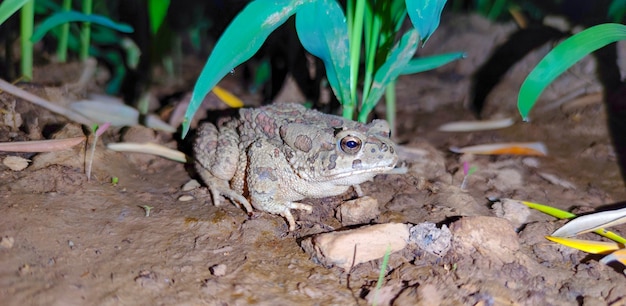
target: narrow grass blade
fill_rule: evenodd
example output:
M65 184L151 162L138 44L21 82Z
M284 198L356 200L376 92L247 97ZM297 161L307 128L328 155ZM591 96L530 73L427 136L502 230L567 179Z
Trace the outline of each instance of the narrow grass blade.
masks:
M226 90L218 86L215 86L212 90L213 93L221 100L229 106L233 108L239 108L243 107L243 102L238 97Z
M333 0L321 0L306 4L301 7L296 15L296 28L298 36L304 48L309 52L322 60L325 66L328 81L336 96L342 104L350 101L350 83L349 42L345 16L338 2Z
M551 236L562 237L570 237L608 227L626 223L626 208L616 210L606 211L580 216L572 220L554 232Z
M149 17L151 32L153 35L157 33L161 26L167 14L168 9L170 4L170 0L148 0L148 7Z
M439 131L450 132L468 132L490 130L505 128L510 126L514 124L514 120L511 118L506 118L502 119L487 120L477 121L462 121L452 122L441 125L438 129Z
M417 73L435 69L456 60L461 59L466 57L466 54L463 52L456 52L452 53L449 53L419 58L415 58L409 61L407 65L403 67L400 74L404 75Z
M0 25L3 23L10 17L25 4L31 0L6 0L1 2L0 5Z
M374 77L374 81L372 84L369 95L363 103L362 108L359 114L358 118L361 123L367 121L367 117L382 96L388 84L396 80L403 69L414 55L419 43L419 35L417 30L412 29L403 35L401 39L390 53L386 61L377 71Z
M541 204L525 201L519 201L529 207L537 210L554 217L561 219L571 219L576 217L576 215L570 212L564 211L556 208ZM619 243L626 244L626 239L610 231L601 228L594 230L594 234L595 233Z
M294 14L299 6L310 1L302 0L279 1L269 0L257 0L249 3L234 19L220 37L195 84L189 104L184 117L182 129L182 137L185 137L189 130L189 124L204 98L222 78L236 67L253 56L259 49L267 38L276 28L284 23L288 18Z
M539 142L534 142L532 143L499 143L470 146L458 148L459 147L451 147L450 150L455 153L465 153L491 155L515 155L538 156L545 156L548 154L547 149L543 143Z
M162 157L179 162L185 163L189 160L186 155L182 152L165 147L164 146L152 143L110 143L107 145L107 149L115 151L128 152L143 153L150 154Z
M530 73L521 86L518 98L518 109L523 119L528 121L528 115L540 95L547 86L566 70L587 55L609 44L617 41L626 39L626 25L611 23L606 23L589 28L567 39L561 43L545 56Z
M74 138L63 139L41 140L34 141L12 142L0 142L0 151L7 152L49 152L66 150L80 143L85 140L85 137L76 137Z
M43 21L37 28L32 35L31 40L33 43L37 42L50 30L55 27L68 22L88 22L105 26L123 33L129 33L133 32L133 28L127 24L117 23L106 17L105 16L92 14L88 15L75 11L68 11L66 12L62 12L56 13Z
M576 215L570 212L565 211L549 206L541 204L525 201L519 201L523 204L528 206L529 207L549 215L560 219L570 219L576 217Z
M594 254L606 254L619 249L624 248L624 245L619 243L613 242L591 241L579 239L567 238L562 237L546 236L546 239L573 248L589 253Z

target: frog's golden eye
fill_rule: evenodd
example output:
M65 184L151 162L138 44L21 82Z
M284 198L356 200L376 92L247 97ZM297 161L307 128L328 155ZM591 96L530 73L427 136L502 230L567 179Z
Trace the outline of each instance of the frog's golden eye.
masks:
M348 154L356 154L360 149L362 145L362 140L357 137L350 135L349 135L342 138L339 143L340 145L341 150Z

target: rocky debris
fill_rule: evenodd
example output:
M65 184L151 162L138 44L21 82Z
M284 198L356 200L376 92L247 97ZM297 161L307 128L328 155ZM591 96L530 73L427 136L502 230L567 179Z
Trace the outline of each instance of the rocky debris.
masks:
M452 233L445 224L439 230L434 223L426 222L414 226L410 228L410 242L414 243L421 249L433 255L441 257L445 256L451 247Z
M353 200L347 201L341 204L336 213L336 217L339 219L343 226L348 226L360 224L365 224L376 218L380 213L377 199L368 196L364 196Z
M347 271L352 267L362 263L381 258L388 252L393 253L402 250L407 246L409 238L409 225L400 223L388 223L361 227L356 229L342 231L325 233L313 236L304 240L301 245L304 250L315 260L326 266L337 266Z
M496 216L507 220L513 225L516 230L519 230L522 226L526 224L529 217L531 213L530 208L517 200L509 199L501 199L500 201L495 203L492 207L494 210Z

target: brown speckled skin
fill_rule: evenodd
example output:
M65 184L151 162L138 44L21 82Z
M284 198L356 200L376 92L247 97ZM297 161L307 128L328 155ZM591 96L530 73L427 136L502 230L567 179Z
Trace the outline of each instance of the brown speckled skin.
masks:
M259 210L284 216L288 220L290 230L295 230L295 222L290 209L312 210L312 206L296 202L306 198L320 198L342 194L348 189L394 168L398 158L393 143L389 138L389 127L385 121L376 120L366 125L336 116L309 110L298 104L276 104L254 109L240 109L239 118L233 118L218 128L207 122L199 128L194 148L197 170L211 192L214 205L219 206L222 195L228 198L237 205L243 205L247 212L251 212L253 207Z

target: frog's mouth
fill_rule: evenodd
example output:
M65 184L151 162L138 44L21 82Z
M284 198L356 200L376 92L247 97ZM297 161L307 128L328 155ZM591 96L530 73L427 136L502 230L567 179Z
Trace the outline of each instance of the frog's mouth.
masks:
M369 166L358 169L363 166L361 166L358 159L353 161L352 168L348 168L344 170L330 171L322 175L323 179L329 181L346 179L350 181L348 185L358 184L368 180L374 176L378 174L382 174L390 171L394 169L397 163L397 156L390 163L374 166ZM353 182L355 181L360 181L357 183Z

